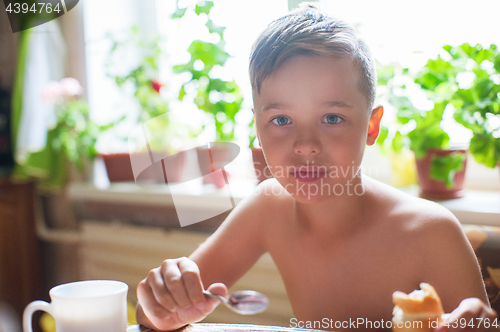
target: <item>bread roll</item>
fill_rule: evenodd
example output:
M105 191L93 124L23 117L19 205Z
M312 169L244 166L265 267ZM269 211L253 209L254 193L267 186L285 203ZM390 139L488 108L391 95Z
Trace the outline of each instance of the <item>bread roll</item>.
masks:
M393 295L393 302L395 306L393 311L392 328L394 332L431 331L437 327L438 323L441 322L441 317L444 313L441 301L438 295L433 287L426 283L420 283L421 290L416 290L409 294L397 291Z

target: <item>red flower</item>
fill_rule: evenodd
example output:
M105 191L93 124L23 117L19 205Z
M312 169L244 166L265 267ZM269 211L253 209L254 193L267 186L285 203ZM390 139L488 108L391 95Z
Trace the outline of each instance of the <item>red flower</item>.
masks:
M153 89L159 93L162 87L162 84L156 80L152 80L151 83Z

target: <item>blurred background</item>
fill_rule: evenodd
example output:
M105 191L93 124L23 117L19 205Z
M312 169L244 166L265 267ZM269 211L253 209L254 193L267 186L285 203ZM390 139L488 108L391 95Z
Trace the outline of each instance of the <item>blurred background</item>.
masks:
M48 2L55 11L42 16L48 22L32 27L37 15L21 22L27 29L14 33L10 24L15 10L7 1L0 5L0 300L19 318L24 307L34 299L48 299L48 290L57 284L84 279L115 279L128 282L131 308L136 301L135 287L148 271L167 258L188 255L221 223L232 207L265 178L271 177L253 128L251 89L248 76L248 59L253 42L270 21L299 6L300 0L248 1L212 0L84 0L73 2L68 13L54 17L59 1ZM500 101L500 38L496 19L500 4L495 0L461 1L420 1L414 4L394 0L368 1L317 0L316 4L328 13L350 22L369 46L377 62L379 83L377 103L385 106L382 133L375 147L367 147L362 172L414 195L437 201L450 209L463 224L500 226ZM270 310L256 318L243 319L220 307L207 321L246 322L288 326L292 314L282 282L270 257L266 256L234 287L265 291L271 298ZM202 158L207 143L212 145L217 173L204 169ZM198 222L180 228L181 216ZM226 151L228 141L237 145L240 151ZM169 160L166 173L161 173L161 160ZM150 160L148 152L162 157ZM37 1L29 0L29 8Z

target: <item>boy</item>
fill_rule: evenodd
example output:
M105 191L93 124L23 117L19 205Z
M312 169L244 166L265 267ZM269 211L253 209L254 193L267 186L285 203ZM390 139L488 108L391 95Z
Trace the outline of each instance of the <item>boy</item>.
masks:
M372 321L389 321L392 316L392 293L397 290L410 293L423 281L433 285L442 299L445 312L453 312L451 318L495 317L495 313L489 308L478 265L473 252L456 219L449 211L434 203L413 197L360 174L359 170L365 145L373 145L378 135L383 107L373 108L376 84L375 68L367 47L356 38L351 27L340 21L328 17L310 5L272 22L255 42L250 61L250 73L253 91L255 123L261 145L274 178L259 185L255 193L241 202L213 235L188 258L170 259L151 271L138 287L138 321L144 325L160 330L173 330L192 322L201 320L217 306L218 301L205 298L202 292L204 288L221 295L256 262L265 251L271 254L283 278L297 321L366 319Z

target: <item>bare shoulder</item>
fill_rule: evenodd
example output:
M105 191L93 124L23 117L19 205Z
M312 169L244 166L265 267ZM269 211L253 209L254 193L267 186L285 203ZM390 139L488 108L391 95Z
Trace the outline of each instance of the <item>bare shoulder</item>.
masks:
M288 208L293 200L292 196L273 178L260 183L249 196L243 199L228 216L221 226L219 233L236 232L241 236L252 234L256 236L261 234L265 234L274 221L283 219L284 215L283 211L291 210ZM263 236L258 236L261 240Z
M409 232L413 236L419 235L424 236L429 236L436 235L442 232L448 232L452 230L462 233L460 225L456 217L447 209L438 203L420 198L409 194L395 188L372 179L370 179L367 188L371 204L377 207L379 214L387 216L388 220L392 223L391 227L398 229L403 232Z
M253 221L259 224L259 230L263 235L261 240L264 240L283 227L280 226L289 227L288 221L292 218L293 208L295 200L276 179L272 178L260 183L255 189L251 195L247 197L239 203L235 210L238 214L244 213L252 216Z
M293 197L282 187L276 179L272 178L264 181L257 185L257 186L252 193L238 204L237 208L249 211L253 214L255 214L264 219L268 219L273 212L286 205L290 205L293 201Z
M400 246L402 259L411 260L415 268L419 282L427 282L434 286L442 298L445 311L450 311L457 307L462 300L469 297L477 297L486 301L482 280L476 258L457 218L448 210L439 204L413 196L379 182L370 182L369 188L379 194L372 199L381 206L381 213L387 217L387 231L392 233L395 245Z
M368 190L372 206L375 206L378 215L383 217L381 221L387 231L395 241L409 249L408 253L418 251L423 258L426 253L433 259L435 254L439 252L447 255L453 252L462 252L470 250L469 243L457 218L447 209L438 203L417 197L385 184L372 180Z
M279 182L275 178L270 178L260 183L256 188L253 194L262 204L290 204L293 200L293 198Z

